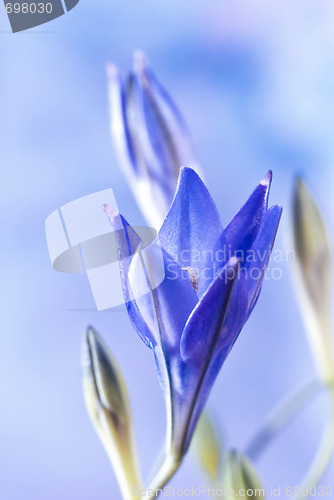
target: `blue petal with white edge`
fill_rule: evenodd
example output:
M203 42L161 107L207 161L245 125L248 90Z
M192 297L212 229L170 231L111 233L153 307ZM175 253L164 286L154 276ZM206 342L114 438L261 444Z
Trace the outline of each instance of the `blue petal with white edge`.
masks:
M159 108L157 104L148 79L146 62L144 58L137 55L135 58L134 70L129 79L127 95L128 115L130 126L133 121L131 128L132 134L137 136L137 140L145 167L150 177L159 183L160 187L165 193L171 201L173 197L179 169L181 165L174 146L172 138Z
M149 66L146 64L146 77L153 95L165 124L173 141L173 147L177 155L179 168L184 165L190 167L198 169L197 161L194 153L189 131L184 119L177 106L167 91L159 82ZM143 56L139 53L135 54L140 60Z
M254 257L254 259L249 266L247 274L247 280L249 283L249 296L248 317L254 308L254 307L260 292L265 272L267 268L279 225L282 213L282 207L276 205L270 208L265 215L262 226L253 245L252 250Z
M255 189L247 201L225 229L225 239L227 247L231 253L236 252L236 256L243 258L251 247L255 239L263 221L263 219L268 207L268 199L272 178L272 173L270 170L262 181Z
M155 343L155 338L145 322L140 312L129 283L128 275L131 264L136 253L140 248L142 241L139 236L121 215L118 211L113 209L106 204L104 208L114 229L118 248L122 290L129 317L136 331L147 346L152 347Z
M119 261L123 293L131 321L137 332L150 348L157 344L172 350L179 344L182 332L188 318L198 299L189 279L189 275L165 252L160 248L158 248L160 258L163 259L165 278L159 286L152 288L152 277L156 270L155 260L150 262L144 258L141 248L141 240L133 229L119 213L109 208L105 208L116 232L119 250Z
M125 93L117 67L110 62L107 67L107 71L109 87L109 96L112 132L117 152L123 165L126 165L127 173L132 174L137 173L138 169L134 149L128 126L126 114Z

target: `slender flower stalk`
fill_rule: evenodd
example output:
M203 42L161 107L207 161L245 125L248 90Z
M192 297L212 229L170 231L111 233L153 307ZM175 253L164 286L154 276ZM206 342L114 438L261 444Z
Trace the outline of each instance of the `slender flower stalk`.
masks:
M199 172L198 164L196 160L187 126L179 110L167 92L159 82L148 65L145 55L138 50L134 55L133 68L124 86L116 66L112 64L108 64L109 95L111 123L111 134L121 166L138 205L149 224L156 229L160 227L168 211L174 196L180 168L184 165L191 166Z
M277 405L262 424L245 449L245 454L250 457L253 461L257 460L272 442L292 419L303 409L305 405L309 403L324 390L323 384L317 379L313 379L296 390Z
M223 230L217 210L204 184L191 168L182 168L176 194L169 212L159 232L155 244L163 256L166 279L156 288L150 288L147 294L136 293L139 281L144 280L149 286L155 270L154 262L144 261L140 238L118 212L105 207L118 238L120 266L124 296L130 319L137 332L153 352L157 370L165 396L167 415L167 436L164 463L152 484L162 487L175 471L188 449L195 427L219 372L257 301L281 216L281 208L277 206L268 209L268 198L271 181L271 172L266 176L228 226Z
M331 406L330 415L327 426L325 428L321 442L317 453L301 484L300 494L294 498L297 500L301 500L302 498L306 498L303 492L307 491L310 498L311 488L319 484L326 470L334 452L334 384L332 384L327 386Z
M168 453L166 453L163 458L163 460L159 467L157 472L154 476L147 489L146 488L146 493L141 500L147 500L158 497L164 487L177 471L182 463L182 458L178 459L172 455Z
M102 340L92 327L89 327L83 345L83 358L82 362L84 395L88 412L94 427L100 438L107 452L115 472L124 500L129 500L133 498L133 488L140 489L141 483L131 417L131 412L125 383L116 362Z
M279 404L275 410L271 413L257 433L246 448L245 453L253 461L257 460L265 449L290 421L298 414L301 409L323 390L327 390L330 400L330 415L327 426L325 428L319 448L310 467L301 483L300 490L302 494L295 496L295 500L300 500L310 497L305 492L312 492L311 488L319 484L328 466L334 451L334 385L324 385L321 381L314 379L296 391Z

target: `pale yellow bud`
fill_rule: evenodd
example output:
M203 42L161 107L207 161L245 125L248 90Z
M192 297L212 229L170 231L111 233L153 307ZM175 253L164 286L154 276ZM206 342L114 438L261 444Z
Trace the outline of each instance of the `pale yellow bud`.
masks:
M141 483L138 468L137 455L134 437L129 401L126 386L120 371L113 357L97 333L90 326L84 339L82 364L83 374L83 385L85 401L90 418L108 454L112 464L124 499L133 499L133 488L141 488Z
M222 447L220 435L213 419L204 411L199 419L194 435L192 439L191 450L201 466L214 484L217 481L221 464L222 454Z
M301 306L303 318L305 322L309 336L310 345L318 366L321 377L326 382L330 382L333 378L334 368L333 349L331 327L331 303L332 269L331 247L327 231L324 222L315 202L303 181L299 179L295 186L293 212L293 232L297 266L297 293Z

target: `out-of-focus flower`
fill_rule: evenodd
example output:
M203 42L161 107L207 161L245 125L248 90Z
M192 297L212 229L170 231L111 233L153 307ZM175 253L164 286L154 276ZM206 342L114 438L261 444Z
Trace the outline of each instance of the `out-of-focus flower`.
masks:
M295 187L293 205L293 232L297 266L296 274L298 286L297 290L300 301L303 316L309 336L310 344L317 363L320 374L326 383L334 379L334 362L331 325L331 303L332 269L331 246L324 222L315 202L303 181L298 179Z
M182 166L189 166L198 169L189 134L187 127L177 107L167 92L160 84L148 66L145 56L142 52L137 51L134 56L134 62L133 69L127 80L126 86L122 84L117 68L110 63L108 67L110 107L111 109L111 131L119 158L125 174L138 204L149 224L156 229L160 227L170 207L175 191L179 171Z
M109 351L93 328L89 327L84 341L82 365L83 373L83 383L84 393L87 409L94 427L100 438L110 458L124 499L133 499L133 488L141 488L137 459L137 455L133 432L131 413L126 386L117 364Z
M134 294L137 282L141 278L143 261L140 250L140 239L119 213L106 207L107 212L118 235L122 282L129 315L134 327L145 342L153 351L157 369L166 399L169 431L166 454L180 460L186 452L196 425L218 373L234 344L258 297L281 215L281 209L278 205L268 209L268 197L271 180L271 172L266 176L228 226L223 231L217 209L207 189L197 174L191 168L182 168L175 197L169 212L159 232L156 242L163 254L165 269L165 280L157 287L145 295ZM146 263L146 280L150 282L150 276L154 274L154 263Z
M256 472L250 460L245 456L235 451L230 451L227 455L224 464L222 485L226 493L224 498L227 500L231 500L242 496L246 496L251 499L264 498L264 489L262 488Z
M218 479L222 460L222 445L220 433L213 419L205 410L201 415L198 421L191 444L191 450L201 466L210 479L213 484L216 484Z

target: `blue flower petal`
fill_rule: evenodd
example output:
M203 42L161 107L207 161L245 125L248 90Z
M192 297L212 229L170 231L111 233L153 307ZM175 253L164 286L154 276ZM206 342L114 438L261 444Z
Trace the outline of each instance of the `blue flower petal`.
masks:
M268 199L272 177L272 172L270 171L255 189L250 197L237 214L231 221L225 229L225 237L226 245L230 254L244 259L247 252L251 247L263 222L263 219L268 207Z
M203 296L204 303L198 305L187 324L187 334L183 337L182 354L185 359L186 370L183 374L183 385L181 394L174 394L174 415L178 411L177 417L180 422L176 431L180 437L184 433L181 447L179 451L181 454L186 453L199 417L205 405L218 374L234 345L247 318L249 293L246 282L240 280L240 260L238 264L235 268L236 276L231 283L229 289L225 295L225 303L221 303L222 309L219 308L219 288L224 288L219 278L214 282L211 293ZM200 341L192 346L191 339L191 334ZM201 330L196 331L196 322L201 322L202 326ZM207 335L211 341L206 342ZM202 353L198 348L202 346ZM206 324L205 331L202 327ZM213 292L218 292L218 296Z
M134 58L134 70L129 81L128 99L130 106L128 110L136 115L134 122L136 131L138 135L143 156L152 177L169 191L170 203L174 195L179 170L183 165L195 167L196 163L188 130L179 110L167 92L160 84L147 64L146 57L140 52L136 52Z
M158 234L158 238L162 248L176 260L180 267L193 269L198 278L198 297L204 293L217 271L224 263L219 260L219 250L224 247L224 237L220 218L216 207L206 187L195 171L189 168L181 168L176 194L169 212Z
M197 163L194 153L189 131L185 121L177 106L167 91L159 82L149 66L146 66L146 77L159 110L173 143L173 147L179 159L178 162L181 166L195 167ZM140 54L139 57L139 72L142 66L140 63Z
M179 345L182 332L188 318L198 300L195 292L190 282L188 273L182 270L178 264L161 248L156 249L155 253L162 262L164 267L165 277L160 285L152 288L152 277L156 271L157 263L154 256L152 262L145 260L141 251L141 240L133 229L119 213L107 207L106 210L116 233L119 250L119 261L123 293L131 321L137 332L147 345L152 347L158 344L171 354L173 350L179 350Z
M109 62L107 70L108 76L111 123L114 141L117 152L123 166L125 166L127 175L138 175L138 167L134 147L130 133L126 113L126 106L125 93L117 67L110 63Z
M190 443L199 418L204 408L216 379L233 345L232 345L213 353L213 354L207 369L204 373L197 391L194 394L192 385L188 382L195 379L195 369L194 365L191 372L189 368L189 373L185 373L185 378L184 389L186 396L180 398L176 397L174 402L175 414L178 410L178 417L180 421L184 420L185 414L185 408L189 408L191 404L193 405L192 412L187 415L186 425L179 425L179 428L175 430L175 434L184 432L182 446L179 453L183 454L187 452Z
M179 356L179 349L181 336L188 318L198 301L197 296L190 282L188 273L183 271L171 257L171 256L162 250L165 273L165 278L161 284L146 294L136 298L137 305L141 313L142 317L153 333L157 344L161 346L167 358L174 355Z
M238 282L240 261L232 257L227 265L220 270L214 281L195 308L188 321L181 340L181 354L184 365L176 366L172 372L174 378L183 380L178 387L174 384L173 400L174 428L174 442L175 452L182 455L186 452L199 416L205 404L220 369L227 357L244 323L246 315L248 294L246 289L242 297L238 296L240 303L232 318L230 314L226 319L229 310L231 297L235 306L235 296L234 289ZM226 332L224 348L219 347L222 329Z
M104 208L114 229L117 242L119 257L119 263L121 278L122 290L129 317L136 331L147 346L152 347L155 343L155 339L153 334L144 320L139 309L128 279L130 267L136 253L140 248L142 241L135 231L119 213L105 204Z
M215 348L219 338L221 327L228 309L233 287L238 279L240 261L236 258L232 256L227 265L221 268L214 280L201 299L193 311L188 320L183 333L181 341L181 356L185 362L191 358L206 358L208 363Z
M276 205L270 208L266 213L261 227L251 250L253 254L254 258L247 271L247 276L249 295L248 316L250 315L256 303L261 290L261 286L273 247L277 232L282 213L282 207Z
M154 90L151 86L152 77L149 79L149 72L144 55L136 53L135 58L134 70L129 79L127 89L127 117L134 144L137 145L137 150L141 161L142 167L153 181L159 184L161 190L168 199L170 204L173 198L179 170L182 165L182 160L174 144L174 138L171 131L170 131L157 101Z
M281 207L275 206L266 212L264 218L253 247L255 257L249 267L242 267L241 263L235 259L234 264L235 275L233 280L229 282L221 278L228 275L227 270L229 266L231 272L233 261L220 271L218 275L189 318L181 340L181 354L186 367L183 374L183 385L182 390L174 394L174 413L178 412L177 418L180 422L176 431L180 437L182 432L186 432L181 453L186 452L198 419L209 395L214 382L222 366L234 345L257 300L276 234L282 211ZM177 379L181 375L177 373Z
M217 344L217 352L221 349L225 350L228 347L232 347L239 333L243 325L247 320L257 300L271 253L276 235L282 211L282 207L275 206L270 209L266 213L261 227L252 249L254 252L254 258L249 267L241 264L238 279L236 279L231 294L228 307L220 333L219 340Z

